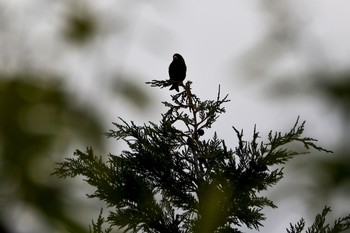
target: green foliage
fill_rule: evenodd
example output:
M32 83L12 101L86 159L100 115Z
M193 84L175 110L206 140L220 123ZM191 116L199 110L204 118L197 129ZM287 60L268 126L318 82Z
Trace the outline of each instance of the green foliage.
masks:
M130 148L117 155L109 154L106 163L89 148L84 152L77 150L72 158L58 164L55 174L61 177L74 177L82 174L88 183L96 188L95 192L88 197L101 199L112 209L105 222L126 232L241 232L240 228L244 225L249 228L259 230L265 217L261 210L266 207L276 208L273 202L260 193L283 178L283 168L276 167L297 155L305 153L312 149L329 152L315 144L315 139L302 136L305 122L299 123L299 117L290 131L284 134L270 131L267 142L263 142L255 128L251 141L246 141L243 137L243 132L233 127L239 142L231 148L227 147L227 143L215 134L207 139L203 135L226 109L222 105L228 102L227 96L221 98L219 87L217 99L201 101L191 90L191 82L187 82L183 91L172 96L172 102L163 102L168 110L163 114L159 124L150 122L138 127L133 121L129 123L119 118L122 123L114 123L116 129L111 129L106 135L117 140L124 140ZM288 149L287 145L293 142L301 143L307 151L301 152ZM153 81L148 84L158 87L165 87L172 84L168 81ZM300 223L291 229L296 231L304 226Z
M96 147L101 148L103 144L100 134L102 128L99 119L81 105L76 104L68 98L68 94L62 87L61 83L54 77L41 73L28 72L10 75L11 74L0 73L0 180L1 187L0 192L0 202L1 210L0 224L8 221L9 211L15 209L20 204L26 211L31 210L45 221L46 225L60 230L63 225L77 232L85 232L83 226L70 216L66 204L66 198L62 198L67 187L63 187L50 176L54 162L53 155L61 154L74 142L80 140L86 143L92 143Z
M92 227L90 226L89 232L92 233L92 232L95 233L110 233L112 231L112 227L110 226L109 228L105 229L103 229L103 226L102 226L105 221L105 220L102 216L102 210L101 210L96 223L93 220L92 223Z
M87 42L91 41L94 37L98 30L98 26L93 14L86 7L78 6L73 4L69 7L69 11L65 18L64 30L62 31L63 37L70 42L76 44L74 45L84 44Z
M306 233L337 233L342 232L348 229L350 229L350 213L348 216L335 220L334 225L335 226L331 227L326 222L326 215L332 210L328 207L325 207L322 212L322 213L317 215L314 222L311 227L309 227L306 231ZM302 218L299 222L294 225L290 224L290 231L288 228L287 231L289 233L301 233L305 226L305 220Z

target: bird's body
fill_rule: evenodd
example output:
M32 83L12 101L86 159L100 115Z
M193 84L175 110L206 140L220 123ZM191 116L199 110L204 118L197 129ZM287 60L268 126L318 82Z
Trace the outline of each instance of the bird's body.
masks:
M185 79L186 75L187 68L184 60L182 56L181 55L176 53L176 54L173 55L173 60L169 66L169 76L171 80L177 82L173 84L170 89L171 90L175 89L178 93L179 91L179 84Z

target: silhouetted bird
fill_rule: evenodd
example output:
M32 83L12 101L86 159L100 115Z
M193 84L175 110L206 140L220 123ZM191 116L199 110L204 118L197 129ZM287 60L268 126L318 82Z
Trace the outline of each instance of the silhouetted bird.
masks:
M171 80L175 81L177 82L173 84L170 89L171 90L175 89L178 93L179 91L179 84L184 80L186 76L186 72L187 68L184 60L182 56L181 55L176 53L176 54L173 55L173 60L170 65L169 68L169 75Z

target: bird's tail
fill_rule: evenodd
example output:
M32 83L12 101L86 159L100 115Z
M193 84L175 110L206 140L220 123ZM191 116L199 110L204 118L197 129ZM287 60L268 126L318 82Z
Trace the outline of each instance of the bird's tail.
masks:
M175 89L178 93L179 91L179 85L177 84L173 84L169 90L174 90Z

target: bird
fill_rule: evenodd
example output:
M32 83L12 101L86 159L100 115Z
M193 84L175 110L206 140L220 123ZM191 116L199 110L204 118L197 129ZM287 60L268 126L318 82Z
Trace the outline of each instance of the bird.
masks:
M173 84L170 89L171 90L175 89L178 93L179 91L179 84L185 79L186 75L187 68L185 62L183 58L180 54L176 53L173 56L173 60L169 66L169 74L170 80L177 82Z

